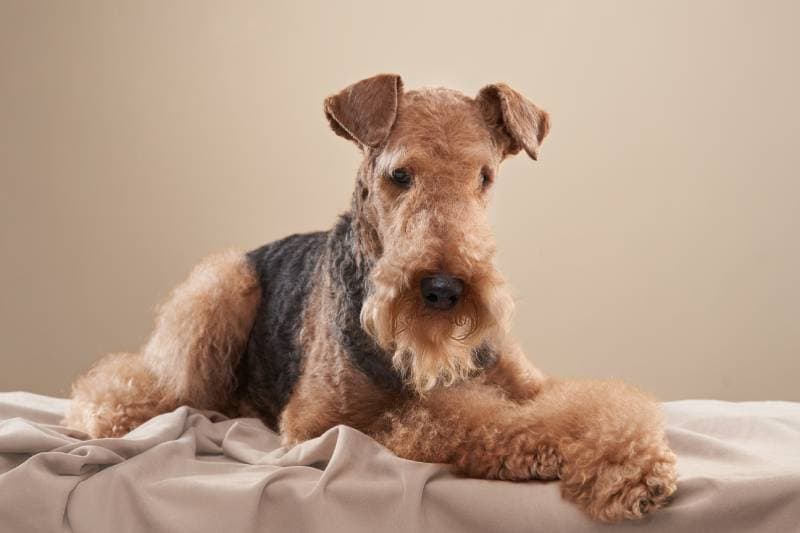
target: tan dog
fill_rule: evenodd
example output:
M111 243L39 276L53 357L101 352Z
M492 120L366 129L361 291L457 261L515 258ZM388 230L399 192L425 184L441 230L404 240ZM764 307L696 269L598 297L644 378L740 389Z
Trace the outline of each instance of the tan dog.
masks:
M402 457L420 461L449 463L462 475L504 480L561 479L564 495L600 521L636 518L663 505L676 488L675 458L665 441L658 403L637 390L616 382L567 382L546 378L528 362L508 333L512 303L493 264L494 247L485 209L502 160L523 150L534 159L549 128L548 114L502 83L485 87L474 99L444 88L404 91L399 75L381 75L358 82L326 100L325 113L335 133L356 143L363 153L351 206L330 231L289 237L246 254L232 252L207 259L175 290L160 312L155 331L141 354L108 355L76 382L67 423L94 436L121 435L152 417L182 404L237 415L257 416L281 433L287 445L314 437L337 424L348 424L366 433Z

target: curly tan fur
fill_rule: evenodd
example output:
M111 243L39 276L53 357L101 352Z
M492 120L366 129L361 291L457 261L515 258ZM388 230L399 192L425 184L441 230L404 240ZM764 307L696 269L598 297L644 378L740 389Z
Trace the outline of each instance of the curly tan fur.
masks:
M125 434L157 414L170 411L176 408L179 404L176 398L157 385L156 375L148 368L140 354L121 353L108 355L99 361L73 384L72 400L66 414L65 424L71 427L80 429L94 437L117 437Z
M247 339L260 299L260 287L252 267L243 253L235 250L208 257L196 266L186 281L175 289L159 310L154 332L143 351L145 361L157 377L158 386L174 395L182 403L223 411L229 407L231 393L235 384L234 373L239 358Z
M425 399L387 414L390 428L375 437L398 455L419 461L451 463L459 473L474 477L518 481L532 479L561 479L564 497L581 505L592 517L605 521L636 518L664 505L676 488L675 457L664 442L661 416L656 403L635 389L618 382L571 382L545 381L534 401L521 403L511 400L500 390L483 383L468 383L430 393Z
M159 310L155 329L142 354L114 354L106 356L73 384L71 405L65 421L69 426L81 429L95 437L122 435L150 418L184 404L231 413L233 409L231 393L235 384L234 373L236 363L244 347L259 302L260 288L251 266L242 252L230 251L208 257L194 269L186 281L175 289Z
M275 287L271 267L257 272L242 253L230 252L204 260L161 307L154 332L142 355L122 354L105 357L75 383L67 423L94 436L120 436L155 415L181 404L262 418L266 423L279 427L286 445L318 436L335 424L348 424L370 435L402 458L448 463L461 475L502 480L561 479L563 495L600 521L638 518L664 505L676 488L675 457L666 443L658 402L631 386L611 381L563 381L547 378L529 362L509 333L513 304L494 262L495 250L486 214L492 183L496 180L501 160L523 150L534 160L550 127L549 115L505 84L488 85L474 99L444 88L405 91L398 75L380 75L355 84L325 100L325 113L335 133L357 144L364 154L354 190L352 211L340 233L328 232L326 246L310 264L308 279L291 274L287 293L304 287L302 313L287 338L251 354L260 318L278 315L265 299ZM285 400L237 386L236 378L276 369L282 345L299 369ZM422 277L444 272L463 281L464 294L448 311L426 305L419 290ZM413 179L403 187L389 178L400 167ZM294 247L291 253L304 259L302 248Z

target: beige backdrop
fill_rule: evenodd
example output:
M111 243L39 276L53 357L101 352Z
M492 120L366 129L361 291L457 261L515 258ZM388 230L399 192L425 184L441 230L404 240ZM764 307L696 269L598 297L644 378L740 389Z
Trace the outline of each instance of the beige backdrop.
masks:
M793 2L626 1L614 2L438 2L155 2L37 2L0 0L0 196L1 238L0 387L64 395L74 375L104 352L137 349L151 328L153 307L203 255L230 246L253 247L292 232L326 228L346 205L358 157L354 147L329 132L320 109L323 97L353 81L384 70L402 73L407 86L446 85L474 94L484 83L506 81L552 113L553 128L537 164L520 157L507 163L496 188L493 212L502 266L518 297L516 331L533 360L549 373L573 376L620 377L652 390L663 398L800 399L800 176L800 75L797 68L799 3Z

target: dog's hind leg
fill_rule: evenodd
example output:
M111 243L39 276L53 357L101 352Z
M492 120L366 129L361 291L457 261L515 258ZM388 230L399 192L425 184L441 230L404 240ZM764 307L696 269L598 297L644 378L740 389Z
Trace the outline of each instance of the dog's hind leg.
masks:
M114 354L103 359L73 384L73 401L67 413L65 424L85 431L94 437L113 436L124 434L153 416L173 409L179 405L189 405L198 408L230 412L237 363L245 347L260 300L260 285L248 258L242 252L227 252L207 258L194 269L187 280L176 288L159 310L155 329L141 354Z
M180 404L186 404L201 408L225 411L229 406L231 393L235 385L235 369L246 344L260 301L260 285L254 269L246 255L240 252L228 252L207 258L195 268L187 280L176 288L160 309L155 331L144 349L145 363L153 372L160 387L174 395Z
M158 388L155 377L151 371L145 366L141 354L119 353L106 355L75 381L72 387L72 398L63 423L69 427L79 429L94 437L112 437L121 436L157 414L171 410L177 406L173 398Z

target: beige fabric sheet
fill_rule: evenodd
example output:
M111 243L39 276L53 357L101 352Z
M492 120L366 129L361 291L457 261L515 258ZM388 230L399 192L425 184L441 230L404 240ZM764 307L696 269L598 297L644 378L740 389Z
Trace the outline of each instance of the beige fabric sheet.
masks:
M559 496L558 483L515 483L454 478L444 466L400 460L361 433L341 425L318 438L288 450L280 448L278 437L253 418L233 420L183 407L154 419L122 439L82 440L83 436L58 425L67 401L24 393L0 393L0 532L189 532L416 531L446 532L587 531L607 532L640 530L657 532L719 531L800 532L800 404L784 402L731 403L712 401L687 401L666 403L669 439L679 457L680 486L671 506L640 522L609 526L593 523Z

